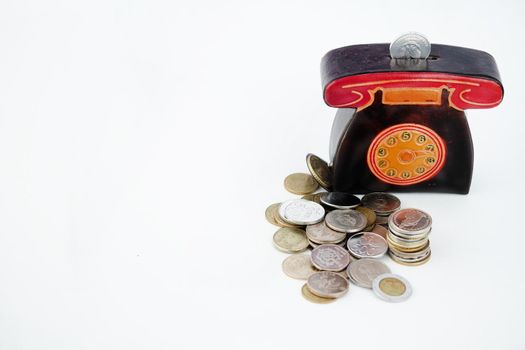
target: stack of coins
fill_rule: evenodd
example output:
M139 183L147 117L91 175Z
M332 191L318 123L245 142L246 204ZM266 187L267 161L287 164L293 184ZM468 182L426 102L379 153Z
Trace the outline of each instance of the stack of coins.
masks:
M409 208L397 211L390 216L388 224L389 230L387 237L390 257L396 262L407 265L420 265L426 263L431 257L430 242L428 238L432 225L432 219L430 215L418 209Z
M307 157L307 164L311 174L297 173L287 176L284 182L285 190L301 197L270 205L266 210L266 218L272 224L280 227L273 236L273 242L276 248L283 252L291 254L282 262L282 269L287 276L296 279L307 280L301 290L304 297L311 302L320 303L330 303L347 293L351 282L360 287L372 289L377 296L386 301L401 301L410 297L411 287L402 277L390 274L390 269L380 260L390 248L390 255L395 261L413 264L420 263L430 255L422 257L428 247L423 245L430 229L426 231L410 221L413 215L397 216L401 201L395 196L385 193L369 193L361 199L353 194L340 192L331 192L331 169L326 162L311 153ZM388 220L394 220L390 231L384 227ZM318 191L319 186L327 191ZM311 253L304 252L311 248Z

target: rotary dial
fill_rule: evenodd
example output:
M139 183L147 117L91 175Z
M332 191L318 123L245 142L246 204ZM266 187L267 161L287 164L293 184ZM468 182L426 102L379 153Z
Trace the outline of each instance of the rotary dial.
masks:
M376 177L387 183L398 185L412 185L429 179L433 177L440 171L444 164L446 156L446 150L444 142L435 131L425 126L417 124L408 123L395 125L384 130L375 137L369 148L367 158L369 168Z

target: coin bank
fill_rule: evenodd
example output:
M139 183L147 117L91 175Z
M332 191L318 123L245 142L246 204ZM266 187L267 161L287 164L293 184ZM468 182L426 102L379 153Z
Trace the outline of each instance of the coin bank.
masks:
M389 44L368 44L347 46L330 51L322 58L321 69L324 102L337 110L330 138L330 158L333 191L356 193L403 191L445 192L465 194L469 192L473 169L473 145L465 110L496 107L503 99L503 88L495 60L490 54L474 49L428 43L428 53L422 57L421 42L408 40L393 49L405 53L397 57Z

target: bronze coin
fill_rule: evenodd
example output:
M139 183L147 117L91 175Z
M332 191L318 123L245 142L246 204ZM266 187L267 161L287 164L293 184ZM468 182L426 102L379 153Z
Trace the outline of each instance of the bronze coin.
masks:
M306 160L307 166L314 179L318 182L320 186L329 191L332 186L332 173L331 169L326 162L319 157L311 153L306 156Z
M289 175L285 178L284 182L284 186L287 191L294 194L301 195L309 194L314 192L318 187L318 183L311 175L303 173L296 173Z

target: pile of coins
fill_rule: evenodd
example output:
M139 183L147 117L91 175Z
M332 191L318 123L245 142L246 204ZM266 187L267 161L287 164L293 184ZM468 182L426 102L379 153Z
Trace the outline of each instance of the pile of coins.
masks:
M392 214L389 219L388 224L389 229L387 239L389 247L389 255L396 262L407 265L420 265L428 261L431 255L430 244L428 237L431 230L432 220L430 215L418 209L409 208L400 210Z
M392 274L390 268L380 260L387 253L395 262L412 265L421 264L429 260L430 252L428 237L431 226L431 219L429 215L417 209L400 209L401 203L396 196L386 193L368 193L360 199L353 194L338 192L331 192L331 169L325 161L310 153L307 157L307 165L311 174L296 173L286 177L284 185L287 190L302 197L270 205L266 210L266 217L269 222L280 227L273 236L273 242L276 248L284 252L292 254L283 261L282 268L285 274L292 278L306 280L302 288L302 294L307 300L318 303L329 303L347 293L351 282L360 287L372 289L379 298L392 302L404 301L411 296L412 289L409 283L403 277ZM320 186L329 192L316 192ZM302 253L311 248L311 254Z

